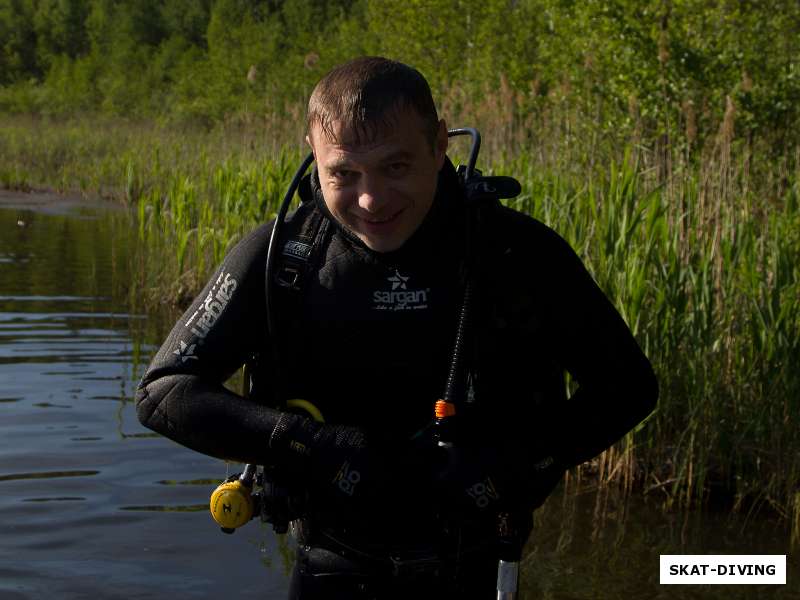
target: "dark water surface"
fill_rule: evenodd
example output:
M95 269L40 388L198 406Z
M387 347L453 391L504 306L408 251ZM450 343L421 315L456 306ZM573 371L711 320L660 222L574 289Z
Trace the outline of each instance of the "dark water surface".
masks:
M130 221L106 208L37 197L0 196L0 600L23 598L285 598L290 544L256 521L231 536L221 534L206 511L210 491L226 474L226 464L183 448L143 428L136 418L131 396L141 371L165 332L153 326L153 319L127 313L123 290L127 289ZM523 559L523 597L568 600L603 598L800 598L799 564L789 549L787 527L772 522L697 515L669 515L640 502L623 503L590 493L556 496L537 514L537 527ZM786 586L659 586L659 554L789 554Z
M141 337L148 337L143 315L129 315L115 290L126 288L127 236L129 225L121 217L98 208L56 202L12 203L6 195L0 207L0 598L194 598L227 597L263 598L285 596L285 573L273 536L255 523L233 536L224 535L211 522L207 509L208 493L226 473L226 464L190 451L142 428L136 417L131 395L143 365L155 348Z

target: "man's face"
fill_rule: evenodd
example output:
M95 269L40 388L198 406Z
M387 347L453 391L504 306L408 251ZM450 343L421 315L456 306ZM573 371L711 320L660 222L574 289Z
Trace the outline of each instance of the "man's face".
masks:
M355 133L340 124L335 124L336 142L330 140L318 125L313 127L307 140L311 146L316 160L324 201L331 214L371 249L378 252L387 252L399 249L419 227L431 206L436 190L438 173L444 163L448 140L445 122L441 119L434 149L424 133L422 120L412 108L398 111L392 126L379 131L374 140L357 144Z

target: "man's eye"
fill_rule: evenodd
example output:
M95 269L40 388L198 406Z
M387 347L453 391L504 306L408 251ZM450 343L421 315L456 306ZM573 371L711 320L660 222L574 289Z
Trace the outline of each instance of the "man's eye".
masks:
M408 163L400 162L395 163L388 164L388 169L389 173L393 175L397 175L404 174L408 169Z
M352 175L352 171L344 170L336 170L331 172L331 176L335 181L340 182L350 179Z

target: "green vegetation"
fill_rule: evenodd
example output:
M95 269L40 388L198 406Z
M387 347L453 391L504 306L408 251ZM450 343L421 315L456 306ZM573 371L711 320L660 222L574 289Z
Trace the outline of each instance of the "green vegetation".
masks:
M669 508L722 502L737 509L769 508L792 523L793 537L800 539L800 432L794 422L800 408L800 156L797 136L800 105L800 7L797 3L705 2L694 0L571 2L561 0L361 1L356 2L215 0L175 2L0 0L0 175L0 186L23 188L45 185L113 196L132 208L139 240L132 300L187 302L228 249L245 232L271 216L303 154L303 101L316 80L332 65L359 53L385 54L416 65L429 78L450 126L475 125L485 134L481 165L519 177L525 193L512 204L554 227L578 250L604 290L613 298L656 367L661 384L660 412L591 466L600 482L643 491Z
M464 106L505 86L522 106L521 115L535 118L566 102L576 114L590 117L570 130L574 140L589 141L593 136L629 133L638 125L645 136L685 134L690 143L716 131L728 96L737 108L739 135L782 145L795 142L800 106L800 5L793 1L751 2L689 0L315 0L0 0L0 111L63 115L87 110L119 115L210 123L233 119L298 119L311 87L328 68L358 54L380 54L396 57L419 68L428 77L446 115L461 114ZM504 109L486 97L483 110Z

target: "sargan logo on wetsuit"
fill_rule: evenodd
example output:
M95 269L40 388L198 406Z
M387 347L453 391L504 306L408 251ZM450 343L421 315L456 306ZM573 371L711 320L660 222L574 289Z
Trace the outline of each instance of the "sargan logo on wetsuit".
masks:
M210 329L218 319L228 304L238 285L237 280L228 273L221 272L205 299L187 321L185 327L190 328L192 333L202 340L206 337Z
M373 308L376 310L411 310L426 309L428 306L428 295L430 288L414 290L408 289L408 281L411 276L404 276L396 269L394 274L388 277L387 281L391 283L391 290L377 290L373 292Z

